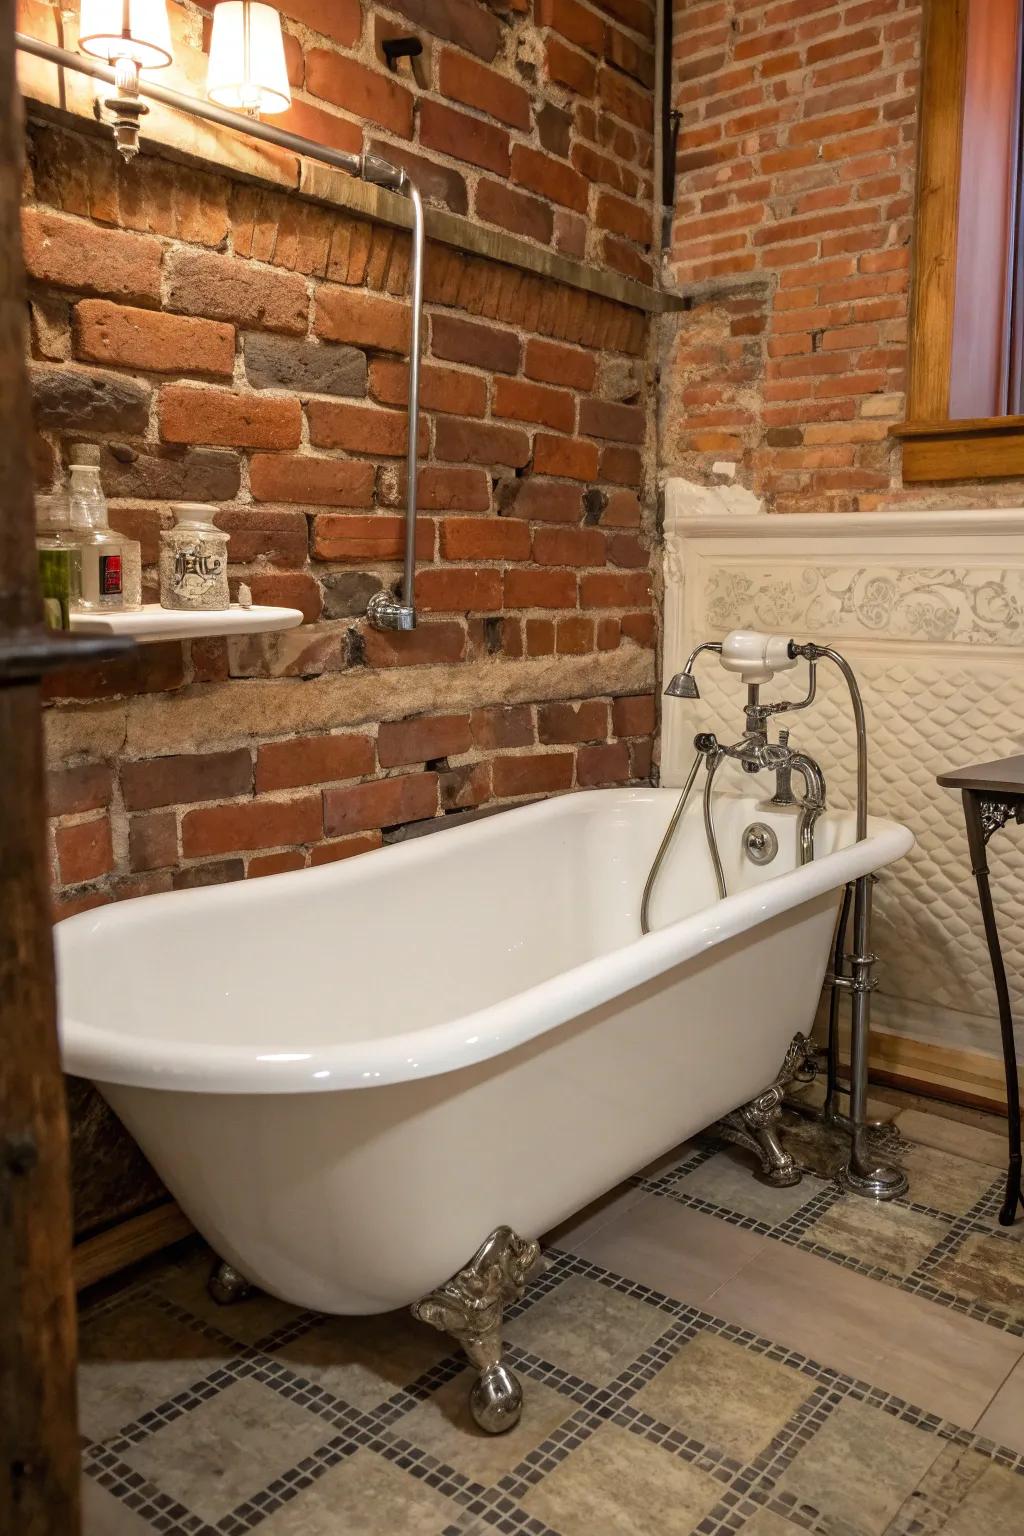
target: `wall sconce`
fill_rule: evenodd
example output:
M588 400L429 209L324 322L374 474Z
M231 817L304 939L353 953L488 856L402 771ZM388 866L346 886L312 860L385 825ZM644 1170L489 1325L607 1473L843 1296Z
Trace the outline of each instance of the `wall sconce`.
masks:
M221 0L214 9L206 94L218 105L256 117L286 111L291 103L280 16L274 7L259 0Z
M165 0L81 0L79 47L82 52L105 61L114 67L116 96L103 103L114 114L114 141L127 162L138 152L139 121L149 109L139 98L139 70L165 67L172 62L172 44Z

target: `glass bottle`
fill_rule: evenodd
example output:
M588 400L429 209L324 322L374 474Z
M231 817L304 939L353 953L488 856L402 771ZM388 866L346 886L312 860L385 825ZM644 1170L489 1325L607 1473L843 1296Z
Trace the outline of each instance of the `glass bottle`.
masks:
M68 501L65 495L47 495L36 498L37 536L36 541L40 587L42 593L45 624L52 629L70 629L70 609L77 604L80 595L81 553L71 527Z
M215 508L204 504L182 503L172 505L174 525L160 533L160 601L163 608L182 610L221 610L230 606L227 566L227 545L229 536L214 525L212 518Z
M139 609L142 605L141 545L109 527L107 505L100 481L100 451L97 445L83 444L71 450L70 513L73 533L81 549L81 596L77 605L86 610Z

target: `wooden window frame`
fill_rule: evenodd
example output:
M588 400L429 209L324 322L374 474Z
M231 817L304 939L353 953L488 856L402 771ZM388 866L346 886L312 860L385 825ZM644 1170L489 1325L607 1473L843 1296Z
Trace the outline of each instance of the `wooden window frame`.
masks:
M907 483L1024 476L1024 416L1012 415L974 419L949 419L950 384L953 347L960 168L966 79L969 0L926 0L922 63L915 241L911 290L907 420L892 431L903 442L903 481Z

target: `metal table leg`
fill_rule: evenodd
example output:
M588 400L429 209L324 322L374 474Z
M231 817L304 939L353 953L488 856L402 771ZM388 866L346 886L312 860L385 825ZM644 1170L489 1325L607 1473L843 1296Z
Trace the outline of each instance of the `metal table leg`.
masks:
M964 789L962 795L972 868L977 884L978 894L997 997L1006 1079L1009 1143L1009 1159L1004 1202L999 1214L1000 1225L1009 1226L1014 1223L1018 1203L1024 1204L1021 1187L1022 1179L1021 1117L1018 1069L1010 997L990 887L987 860L987 841L994 831L1005 824L1008 814L1002 814L986 822L982 812L982 797L977 791Z

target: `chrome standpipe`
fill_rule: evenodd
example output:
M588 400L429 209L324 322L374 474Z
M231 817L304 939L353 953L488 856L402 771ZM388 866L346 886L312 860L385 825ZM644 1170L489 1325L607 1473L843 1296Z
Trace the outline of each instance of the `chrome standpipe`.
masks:
M480 1374L470 1393L469 1406L475 1422L487 1433L496 1434L513 1429L521 1417L523 1399L521 1386L516 1376L501 1363L504 1307L520 1299L529 1280L544 1268L538 1242L522 1238L506 1225L491 1233L465 1268L410 1309L415 1318L455 1337Z
M404 170L379 157L336 150L251 117L141 78L135 62L121 57L113 68L58 46L16 32L16 49L62 68L71 70L115 86L118 94L104 103L115 114L113 127L116 146L127 160L138 153L139 120L148 109L139 97L146 97L179 111L327 165L378 186L407 196L412 204L411 323L409 371L405 549L401 600L388 592L375 595L368 608L369 621L379 629L412 630L416 625L414 586L416 550L417 459L424 250L425 243L424 214L419 192Z

